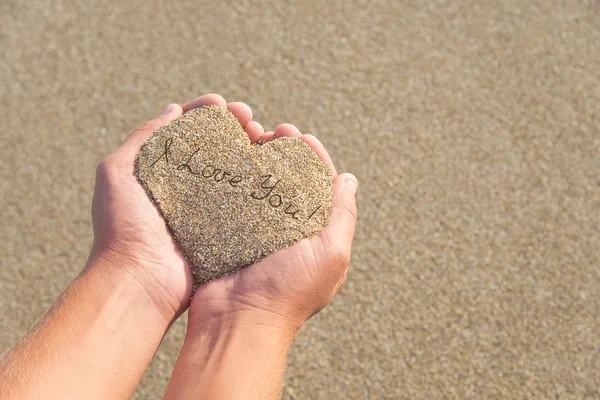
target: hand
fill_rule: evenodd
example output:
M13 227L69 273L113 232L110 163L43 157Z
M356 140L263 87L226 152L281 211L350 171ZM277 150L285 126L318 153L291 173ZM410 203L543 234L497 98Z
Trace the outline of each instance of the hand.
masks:
M282 136L297 137L306 142L322 160L329 164L333 175L333 207L329 224L316 236L303 240L288 248L272 254L255 264L236 273L199 287L192 300L189 317L189 332L203 329L209 321L235 320L245 324L271 324L287 330L293 335L304 322L327 305L346 278L357 215L355 200L357 181L352 174L337 174L331 159L321 143L313 135L302 135L294 125L282 124L273 132L266 133L262 138L266 141Z
M329 224L317 235L303 240L286 249L274 253L253 265L227 276L198 287L190 306L188 330L165 399L194 398L210 398L229 399L246 398L275 399L280 398L287 351L297 331L305 321L327 305L346 278L357 213L355 202L356 178L349 174L337 174L331 159L319 141L311 135L302 135L294 125L285 124L260 136L260 129L249 132L249 139L254 142L260 137L265 141L282 136L297 137L306 142L331 168L333 175L333 207Z
M252 112L245 103L227 103L220 95L209 94L195 99L181 106L177 104L170 104L163 114L144 124L133 132L119 148L98 165L96 175L96 183L92 211L94 230L94 244L88 265L94 265L94 260L101 259L113 265L112 275L118 273L143 288L148 296L163 313L173 314L175 318L188 307L192 286L192 276L185 260L172 238L162 217L149 198L133 173L134 158L145 140L155 131L179 117L188 110L211 104L229 108L251 137L257 137L263 130L260 124L252 121Z

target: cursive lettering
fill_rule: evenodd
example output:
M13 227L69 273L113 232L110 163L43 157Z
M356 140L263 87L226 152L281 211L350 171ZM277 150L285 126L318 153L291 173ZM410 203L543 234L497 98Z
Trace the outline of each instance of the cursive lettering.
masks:
M295 209L295 206L291 204L289 204L285 207L284 211L286 214L291 215L294 219L298 220L297 215L299 212L300 211L296 208L294 211L290 211L290 208L294 207Z
M307 219L307 220L311 220L309 219L322 207L321 205L319 206L311 213Z
M227 177L225 176L231 175L231 173L227 171L223 170L222 173L222 175L220 179L217 178L218 174L219 173L215 173L214 178L216 182L220 182L224 180Z
M281 179L271 182L275 179L272 174L268 174L259 177L260 184L259 189L252 192L249 197L259 201L266 200L270 207L276 209L281 207L284 213L299 221L300 219L301 211L296 205L286 200L283 194L275 193ZM175 168L178 170L187 170L190 174L208 179L212 178L216 183L228 182L231 187L239 187L244 180L244 177L207 163L200 171L199 166L195 169L191 164L200 150L200 147L190 154L186 161L180 164ZM171 161L173 138L168 138L164 144L164 150L157 159L147 167L154 167L162 158L168 165ZM310 220L322 207L320 204L306 219L306 221Z
M238 184L243 180L242 176L236 175L237 176L233 176L229 181L229 184L234 187L238 187Z
M257 200L262 200L268 197L273 191L273 190L277 185L280 181L281 180L277 180L273 186L267 186L268 181L271 179L272 175L266 175L259 177L262 178L260 179L265 178L261 184L261 189L266 189L268 190L266 194L265 195L261 197L257 195L257 192L252 192L251 197Z
M195 150L186 161L178 166L177 169L177 170L181 170L185 168L189 171L188 172L194 175L199 175L197 172L193 171L190 165L190 163L193 157L198 153L199 149Z
M272 207L276 208L282 205L283 202L281 196L277 194L275 194L269 198L269 203Z
M213 176L215 169L215 167L209 164L202 170L202 176L206 178L209 178ZM206 171L210 168L212 168L212 171L208 174L206 174Z
M148 166L148 167L152 167L159 161L164 157L167 164L169 163L169 154L170 148L173 142L173 138L169 138L165 141L164 152L159 156L160 157Z

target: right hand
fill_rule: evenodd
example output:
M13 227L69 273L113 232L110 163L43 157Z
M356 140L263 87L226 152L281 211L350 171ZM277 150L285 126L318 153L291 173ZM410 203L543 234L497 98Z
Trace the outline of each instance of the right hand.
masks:
M262 137L266 141L282 136L298 137L308 143L321 159L330 165L333 176L333 205L329 224L318 234L268 256L253 265L227 276L198 287L190 305L188 335L211 326L266 325L282 330L293 336L304 323L328 304L345 280L348 268L357 214L355 195L358 183L352 174L337 174L331 159L320 142L313 136L300 134L297 128L289 124L282 124L272 133L267 133Z

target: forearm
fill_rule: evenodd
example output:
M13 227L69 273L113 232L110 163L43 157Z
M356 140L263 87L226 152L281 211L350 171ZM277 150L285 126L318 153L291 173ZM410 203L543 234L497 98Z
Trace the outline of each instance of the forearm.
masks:
M193 327L189 329L166 395L165 399L276 399L280 397L287 353L295 335L288 330L266 324L262 325L237 321L209 323L199 329Z
M84 398L89 399L126 398L130 396L161 341L171 321L163 310L159 310L145 290L124 273L128 266L115 266L100 260L92 263L67 289L32 331L0 360L0 398L15 398Z

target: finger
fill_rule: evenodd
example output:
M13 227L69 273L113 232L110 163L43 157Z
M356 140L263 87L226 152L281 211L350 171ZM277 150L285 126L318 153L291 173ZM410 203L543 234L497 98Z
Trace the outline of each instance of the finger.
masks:
M141 126L133 131L120 147L117 151L122 153L124 157L134 158L137 153L145 141L153 132L170 123L181 116L183 112L182 107L178 104L171 104L162 112L164 113L145 123Z
M346 268L343 273L341 278L338 281L336 285L335 292L337 293L347 280L348 268Z
M248 135L249 138L252 143L256 143L264 134L264 130L263 126L259 123L255 121L250 121L244 128L244 129Z
M253 116L252 110L246 103L240 102L232 102L227 105L228 109L232 112L237 119L241 126L244 127L252 120Z
M358 185L356 177L351 174L345 173L335 176L333 184L333 202L329 224L321 231L320 235L325 235L328 242L336 246L336 251L347 252L348 258L349 255L357 219L357 210L355 196Z
M311 148L319 157L319 158L327 163L331 169L333 176L336 176L337 172L332 160L328 153L321 142L314 136L310 134L304 134L299 138L308 144Z
M227 109L227 103L225 99L221 96L217 94L207 94L202 96L201 96L187 102L182 106L184 113L192 109L199 108L203 106L210 105L216 105Z
M261 136L262 142L267 142L274 139L274 132L272 131L268 131L264 133L265 134Z
M278 126L277 127L274 132L274 136L275 138L284 137L299 137L302 135L298 128L292 124L286 123L285 123Z

